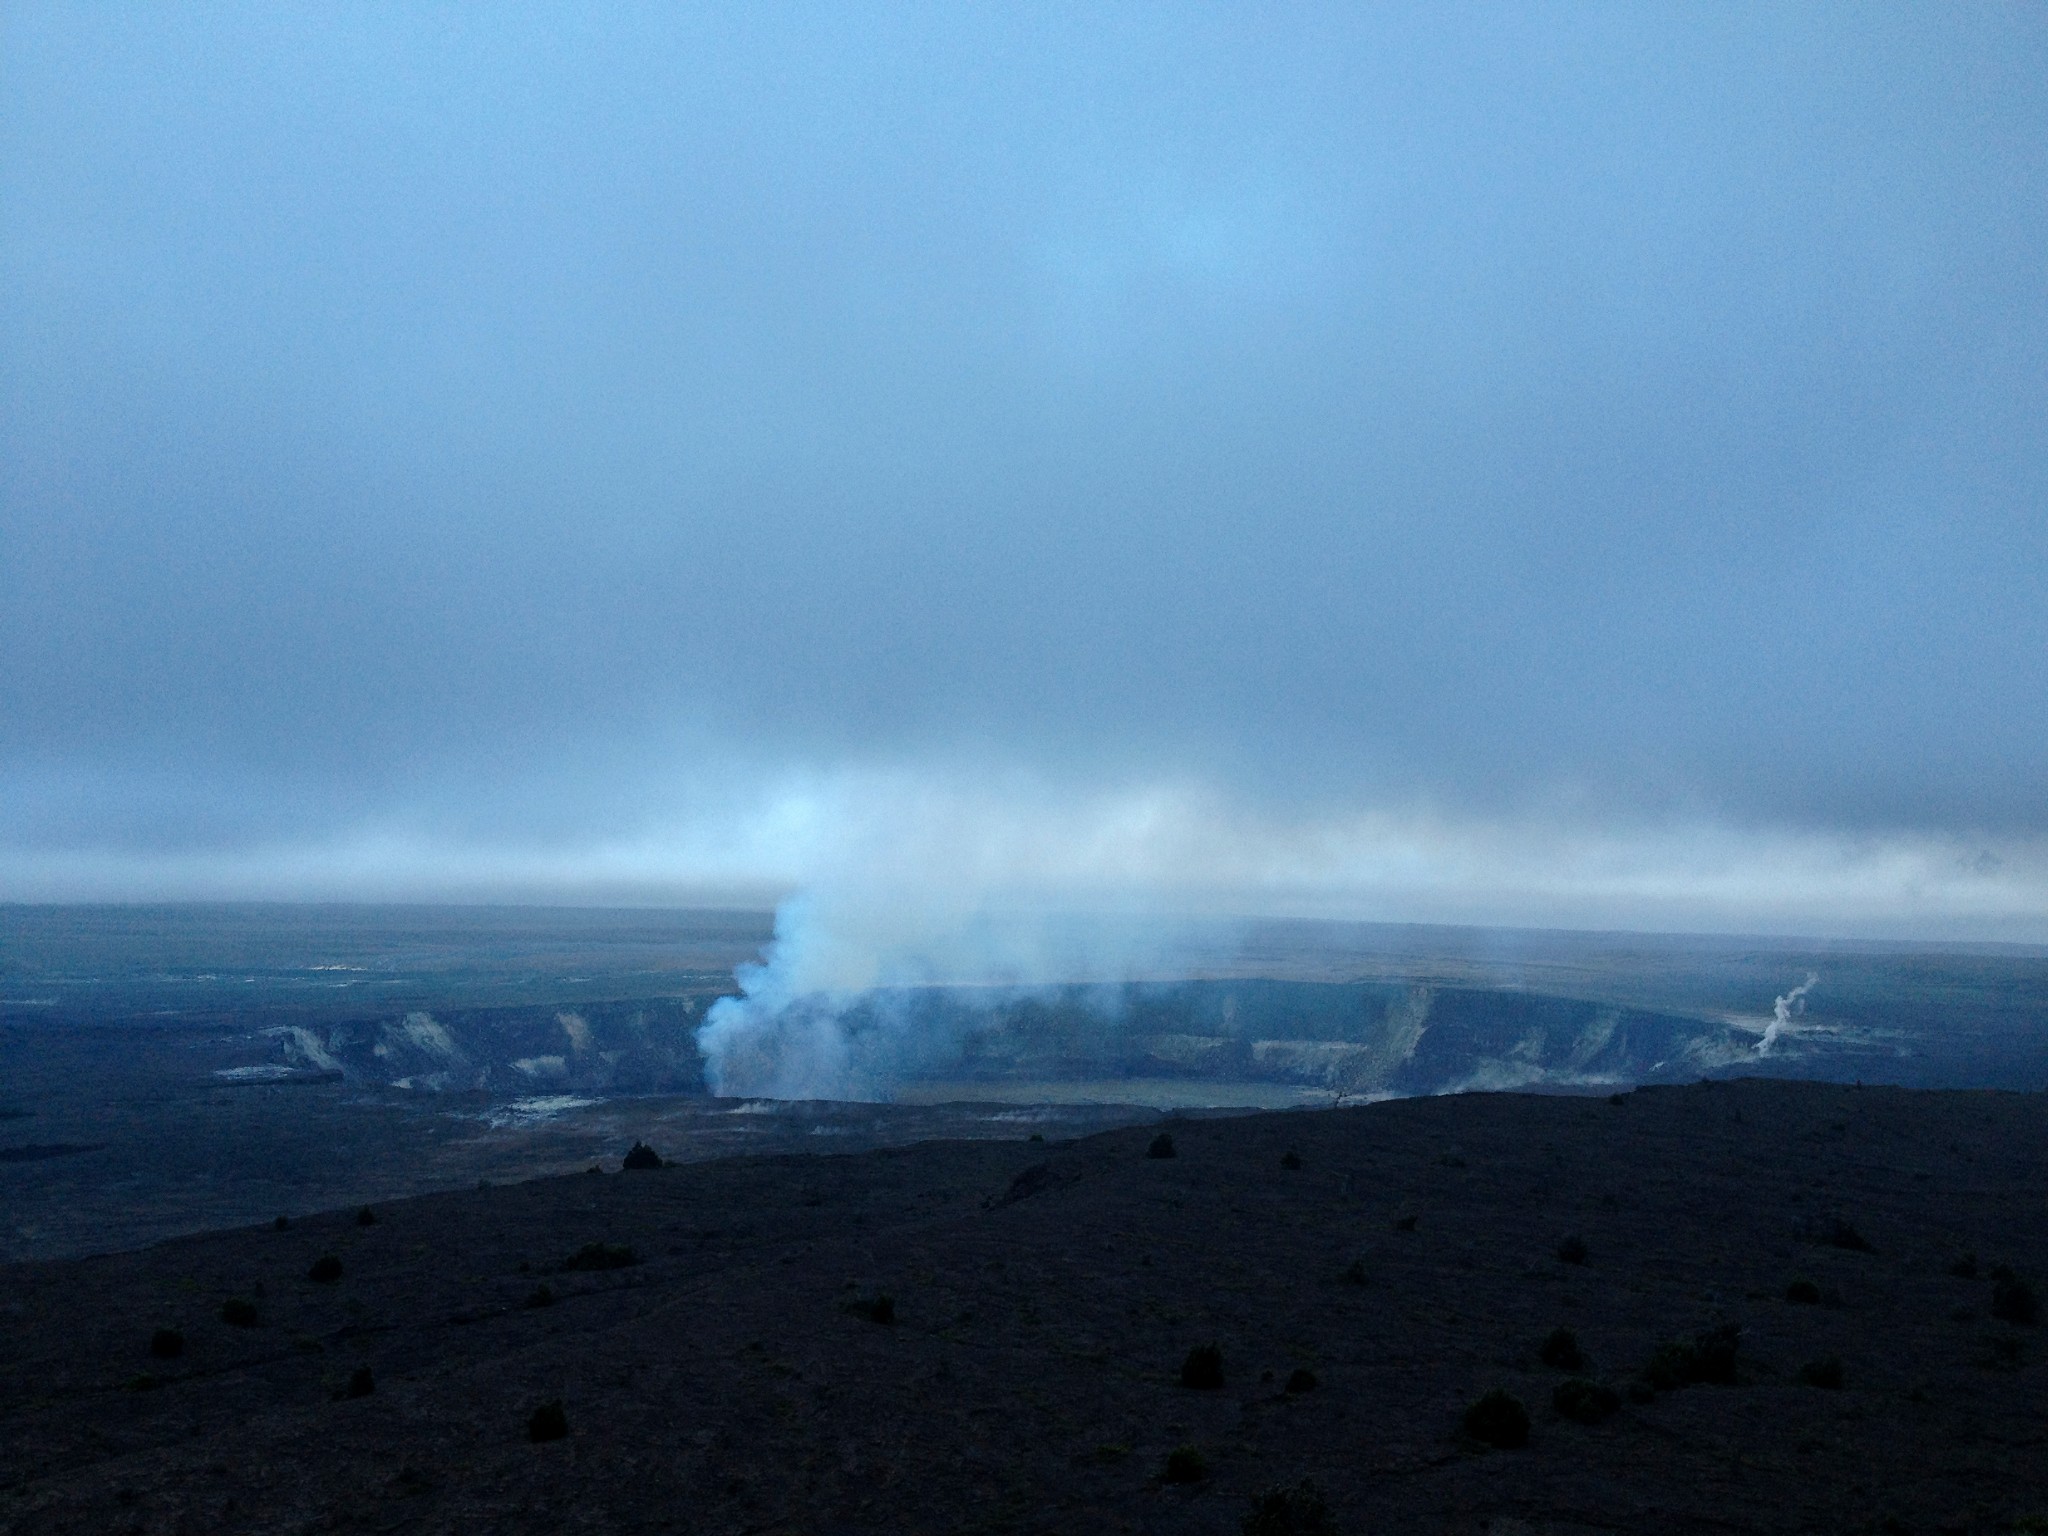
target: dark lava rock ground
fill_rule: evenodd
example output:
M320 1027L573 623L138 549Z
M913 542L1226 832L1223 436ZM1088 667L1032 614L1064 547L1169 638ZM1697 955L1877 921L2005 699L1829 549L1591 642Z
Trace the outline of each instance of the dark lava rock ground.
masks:
M0 1526L13 1531L1239 1532L1262 1489L1314 1479L1340 1532L2048 1531L2048 1330L2017 1317L2048 1278L2048 1101L2039 1095L1865 1089L1753 1080L1594 1098L1480 1095L1171 1124L1176 1157L1147 1157L1151 1126L1064 1143L936 1143L844 1156L785 1156L572 1176L396 1203L163 1244L138 1253L0 1269ZM1559 1416L1542 1345L1565 1326L1621 1407L1596 1425ZM1730 1323L1740 1328L1732 1381L1675 1386L1668 1352L1660 1391L1640 1380L1660 1348ZM1497 1387L1528 1406L1527 1447L1491 1450L1463 1434L1464 1410ZM1180 1385L1189 1350L1216 1344L1223 1387ZM535 1443L529 1424L558 1401L567 1435ZM230 1297L254 1303L252 1325L222 1320ZM157 1329L183 1336L174 1357L151 1353ZM306 1278L324 1255L340 1259L338 1280Z

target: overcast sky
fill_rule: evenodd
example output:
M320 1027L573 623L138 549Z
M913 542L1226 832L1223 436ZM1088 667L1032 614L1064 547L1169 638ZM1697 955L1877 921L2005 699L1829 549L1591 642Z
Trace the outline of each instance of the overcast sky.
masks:
M1216 7L61 6L0 7L0 897L443 894L598 899L769 893L822 880L1135 892L1158 904L1486 920L2048 937L2048 13L2033 5Z

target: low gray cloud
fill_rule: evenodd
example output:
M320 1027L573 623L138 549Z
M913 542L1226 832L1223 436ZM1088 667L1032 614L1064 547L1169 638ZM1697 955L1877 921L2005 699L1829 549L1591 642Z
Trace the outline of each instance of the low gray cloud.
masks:
M965 786L1022 786L976 813L1052 849L1115 846L1116 884L1198 904L1317 902L1524 912L1536 846L1656 865L1665 922L1777 921L1765 890L1796 846L1802 921L1825 923L1846 860L1904 930L1967 887L1946 929L2027 925L2048 797L2047 608L2048 26L2026 9L1298 11L1286 19L1146 6L1071 15L811 10L106 13L26 5L0 27L0 893L776 890L832 878L918 795L958 807ZM1102 805L1176 805L1201 835L1087 843Z

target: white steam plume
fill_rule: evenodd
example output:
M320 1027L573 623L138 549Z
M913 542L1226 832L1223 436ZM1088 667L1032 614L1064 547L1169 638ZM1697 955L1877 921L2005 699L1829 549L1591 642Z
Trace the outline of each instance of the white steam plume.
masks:
M712 1090L734 1096L880 1098L912 1072L941 1066L973 1024L959 1010L905 1009L887 990L945 984L980 987L987 1002L1060 983L1178 976L1236 959L1224 916L1315 915L1384 920L1825 932L2043 909L2034 892L2048 889L2048 848L2023 880L2012 863L1990 875L1956 864L1954 847L1936 840L1856 843L1700 825L1606 830L1546 823L1493 823L1379 809L1290 821L1192 785L1154 785L1089 796L1023 777L991 773L977 784L910 774L818 780L755 828L804 895L783 904L766 961L739 976L745 995L714 1006L699 1034ZM1804 986L1788 994L1761 1050L1772 1050L1804 998Z
M1804 1012L1806 994L1819 980L1817 973L1809 972L1804 982L1774 1000L1774 1015L1757 1046L1757 1055L1768 1055L1778 1039L1789 1026L1793 1016Z
M949 1062L975 1015L1062 984L1115 983L1188 971L1190 925L1131 912L1079 914L1012 899L1001 904L932 888L885 891L827 887L782 903L764 963L738 970L743 996L722 998L709 1009L698 1034L709 1088L720 1097L879 1100L908 1075ZM911 1007L901 988L960 987L946 1023ZM1215 943L1225 932L1211 922L1201 930ZM1103 990L1103 1006L1113 1007L1113 990Z

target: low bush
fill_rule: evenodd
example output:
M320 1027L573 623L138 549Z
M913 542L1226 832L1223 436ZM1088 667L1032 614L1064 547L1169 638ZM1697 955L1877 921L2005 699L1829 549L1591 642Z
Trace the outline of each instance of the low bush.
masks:
M1864 1252L1873 1252L1870 1244L1851 1223L1840 1217L1835 1217L1823 1226L1820 1239L1828 1245L1849 1251Z
M636 1252L630 1245L601 1242L591 1242L585 1244L563 1263L562 1269L572 1271L604 1271L633 1266L639 1262Z
M1818 1305L1822 1299L1820 1290L1817 1284L1809 1279L1797 1278L1788 1284L1785 1293L1785 1299L1788 1303L1804 1305Z
M1302 1394L1316 1391L1320 1383L1314 1372L1304 1367L1298 1367L1291 1372L1284 1386L1284 1391L1289 1394Z
M341 1262L337 1255L327 1254L317 1258L307 1271L307 1279L317 1283L333 1283L341 1278L343 1271Z
M1395 1230L1403 1232L1413 1232L1417 1230L1419 1217L1415 1214L1408 1214L1397 1219L1394 1223Z
M1583 1236L1576 1234L1570 1234L1557 1246L1556 1255L1561 1262L1571 1265L1585 1265L1589 1258L1589 1248Z
M1967 1280L1975 1280L1978 1275L1978 1259L1974 1252L1962 1254L1948 1266L1948 1273L1952 1276Z
M220 1316L222 1323L241 1328L254 1327L258 1320L258 1310L252 1301L239 1297L230 1297L221 1305Z
M1172 1135L1162 1132L1154 1136L1148 1145L1146 1155L1150 1159L1168 1159L1176 1156L1177 1152Z
M290 1218L281 1214L274 1218L273 1226L274 1230L281 1231L288 1230L291 1225Z
M1054 1175L1050 1165L1044 1161L1029 1166L1015 1175L1003 1195L989 1199L984 1205L990 1209L996 1209L1032 1197L1053 1187Z
M533 1410L528 1422L528 1439L535 1444L565 1438L569 1432L564 1407L560 1400L548 1400Z
M845 1309L850 1313L878 1324L889 1325L895 1323L896 1315L892 1296L882 1293L870 1298L854 1300L847 1303Z
M374 1391L374 1378L371 1369L366 1366L355 1368L348 1378L342 1394L345 1398L355 1399L372 1395Z
M1723 1323L1698 1333L1695 1342L1698 1353L1699 1381L1709 1384L1733 1384L1737 1379L1737 1368L1741 1329L1735 1323Z
M2010 1269L2001 1265L1993 1274L1991 1313L1994 1318L2019 1325L2032 1325L2038 1320L2039 1300L2031 1285Z
M1496 1388L1488 1392L1469 1407L1463 1417L1463 1430L1471 1438L1496 1449L1510 1449L1527 1446L1531 1421L1526 1409L1520 1401L1504 1390Z
M1218 1390L1225 1385L1222 1357L1219 1346L1211 1342L1191 1349L1183 1362L1180 1373L1180 1384L1185 1388L1196 1390Z
M1830 1356L1803 1364L1798 1373L1801 1382L1812 1387L1838 1391L1844 1385L1844 1373L1840 1358Z
M1303 1162L1298 1152L1290 1149L1281 1157L1280 1164L1284 1170L1295 1171L1302 1169Z
M1343 1273L1343 1278L1346 1283L1357 1286L1363 1286L1369 1283L1369 1275L1362 1259L1354 1259Z
M1172 1450L1167 1456L1162 1475L1165 1482L1179 1484L1190 1484L1202 1481L1208 1474L1206 1458L1198 1448L1192 1445L1182 1445Z
M367 1227L377 1224L379 1219L373 1210L367 1206L363 1206L358 1212L354 1222L360 1227Z
M1676 1390L1698 1381L1697 1349L1690 1341L1674 1340L1660 1346L1640 1372L1642 1382L1657 1391Z
M632 1147L625 1155L622 1162L622 1168L626 1171L634 1171L658 1169L664 1166L663 1160L655 1150L643 1142L636 1140Z
M556 1299L553 1289L545 1283L537 1285L527 1297L524 1304L529 1309L543 1308L553 1305Z
M1559 1384L1553 1391L1552 1406L1561 1417L1585 1424L1596 1424L1611 1416L1620 1408L1620 1396L1612 1387L1580 1377L1574 1377Z
M185 1338L180 1330L169 1328L157 1328L152 1334L150 1344L150 1354L159 1359L174 1359L183 1355L185 1348Z
M1731 1384L1735 1383L1740 1331L1735 1324L1723 1324L1703 1331L1690 1340L1672 1341L1660 1347L1643 1369L1641 1376L1643 1382L1655 1390L1666 1391L1696 1384Z
M1336 1536L1337 1529L1326 1501L1315 1483L1306 1480L1292 1487L1270 1488L1256 1498L1241 1527L1242 1536Z
M1539 1349L1539 1358L1546 1367L1574 1373L1583 1372L1587 1367L1588 1361L1573 1331L1565 1327L1557 1327L1546 1337Z

